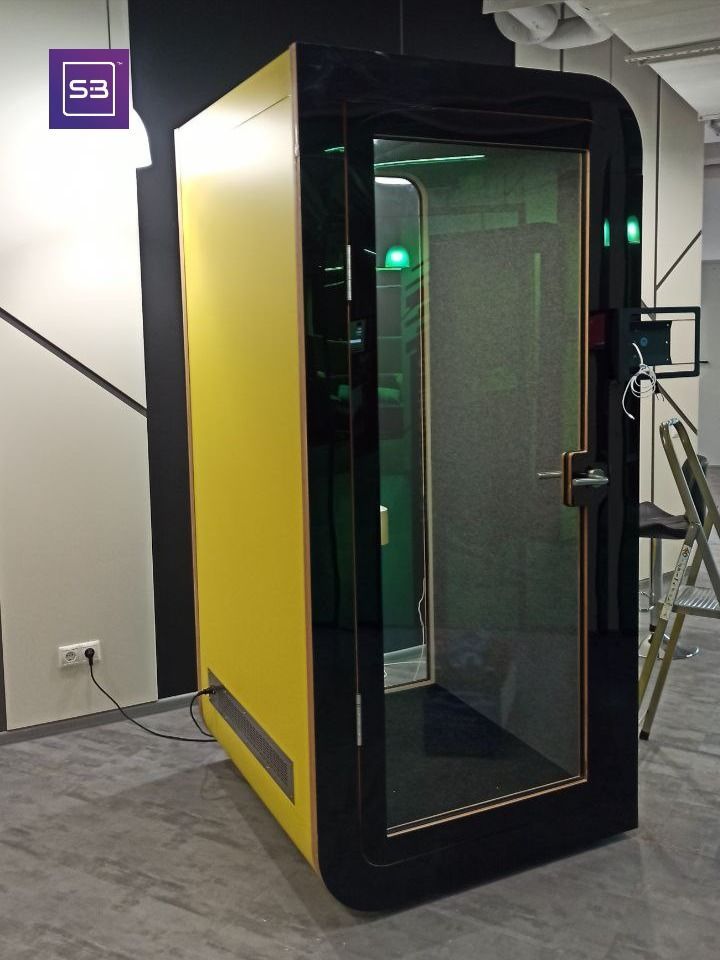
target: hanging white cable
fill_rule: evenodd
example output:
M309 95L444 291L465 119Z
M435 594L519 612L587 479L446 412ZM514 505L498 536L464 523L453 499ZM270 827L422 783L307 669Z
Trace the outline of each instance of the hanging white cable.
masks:
M412 683L417 682L422 664L425 658L427 649L426 634L426 627L422 612L422 606L424 602L426 593L426 580L423 576L423 583L422 592L417 605L417 609L419 620L421 627L422 640L420 653L418 656L416 668Z
M633 342L632 345L637 353L640 362L638 370L629 378L624 391L622 399L622 406L625 413L629 418L635 420L635 416L627 409L626 402L628 391L635 397L639 399L650 396L656 392L656 375L654 369L646 364L641 351L637 344Z

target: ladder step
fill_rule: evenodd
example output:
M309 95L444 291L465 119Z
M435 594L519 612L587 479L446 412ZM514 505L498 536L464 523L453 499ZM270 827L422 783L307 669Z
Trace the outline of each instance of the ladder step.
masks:
M695 615L720 618L720 604L713 590L692 586L685 586L680 589L675 601L674 610L686 612Z

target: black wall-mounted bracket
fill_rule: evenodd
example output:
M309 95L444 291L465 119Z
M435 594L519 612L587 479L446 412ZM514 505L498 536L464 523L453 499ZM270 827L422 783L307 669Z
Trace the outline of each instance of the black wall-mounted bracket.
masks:
M700 367L700 307L642 307L623 308L620 313L617 366L620 380L627 379L639 369L640 361L633 344L637 344L647 365L654 368L656 379L672 379L698 376ZM694 323L693 358L681 362L673 361L671 353L671 330L673 323ZM672 366L683 367L679 370L662 369ZM652 319L645 320L646 315Z

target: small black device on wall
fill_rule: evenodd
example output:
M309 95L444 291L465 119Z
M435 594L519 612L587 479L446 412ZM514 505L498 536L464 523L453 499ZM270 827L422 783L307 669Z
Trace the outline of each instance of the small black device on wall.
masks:
M622 352L619 365L629 374L638 368L638 355L633 344L640 350L645 364L654 368L656 379L670 379L699 376L700 329L701 309L696 307L631 307L621 312L620 329L622 336L620 343Z

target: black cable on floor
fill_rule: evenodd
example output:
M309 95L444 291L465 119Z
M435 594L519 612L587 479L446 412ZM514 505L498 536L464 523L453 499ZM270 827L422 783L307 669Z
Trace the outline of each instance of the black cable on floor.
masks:
M90 648L84 652L88 662L91 679L93 683L114 705L123 717L147 733L160 738L182 742L211 743L216 742L214 737L206 733L199 725L195 719L192 708L196 699L204 695L210 695L215 692L215 688L209 687L197 692L193 697L191 703L191 715L195 724L204 734L203 738L190 738L154 731L131 716L127 712L103 686L99 683L94 674L94 650Z
M204 737L215 740L214 736L202 726L196 717L194 711L194 705L201 696L206 695L210 695L214 692L214 688L209 687L196 693L195 693L191 699L189 707L191 719L197 728L203 735Z

